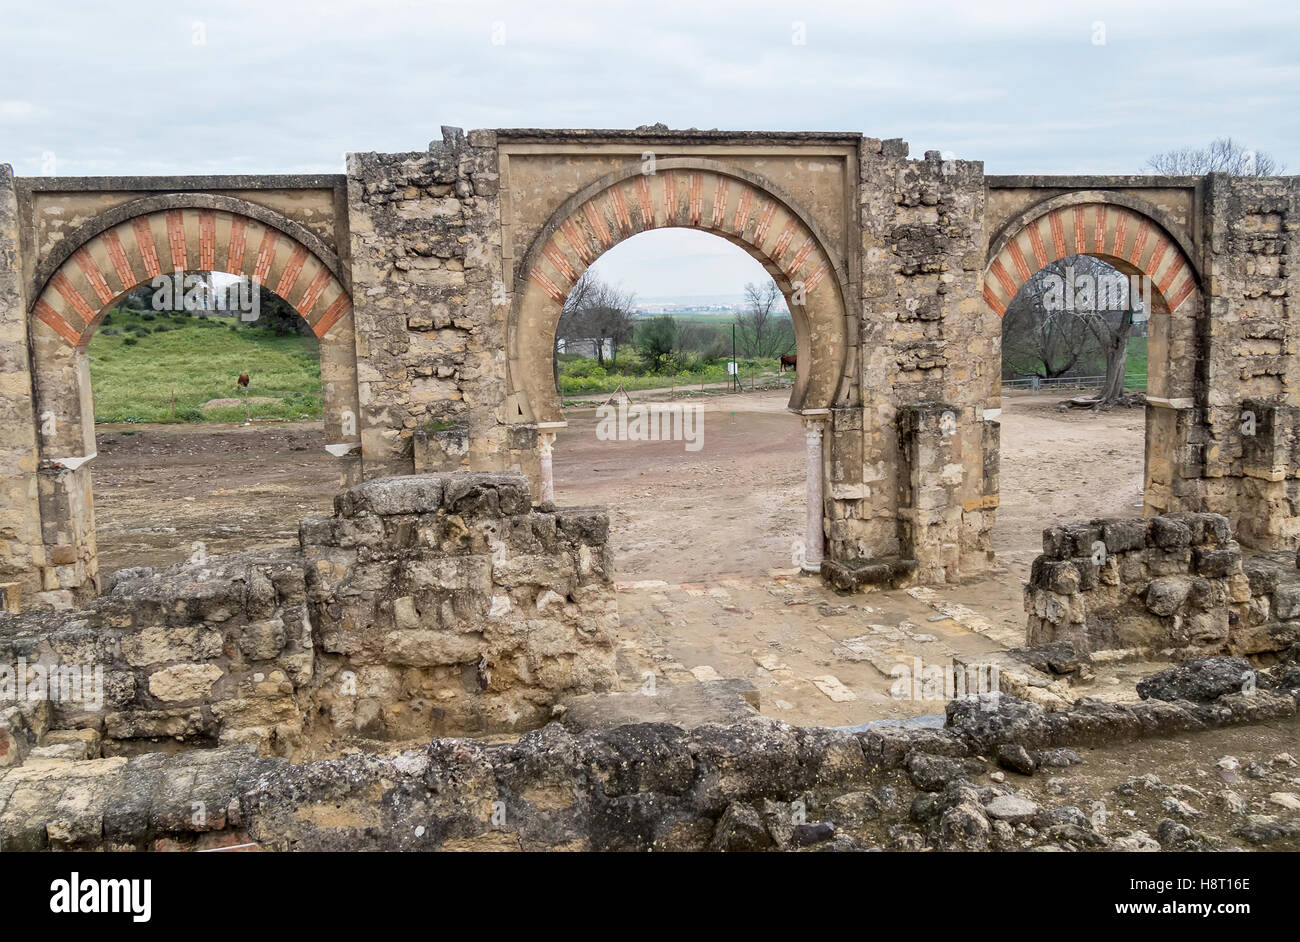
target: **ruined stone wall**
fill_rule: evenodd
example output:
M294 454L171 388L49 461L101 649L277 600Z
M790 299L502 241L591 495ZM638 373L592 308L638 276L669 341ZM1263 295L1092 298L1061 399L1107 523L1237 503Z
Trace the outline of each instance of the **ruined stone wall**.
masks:
M165 570L129 569L117 572L109 589L86 609L67 613L31 614L0 620L0 718L0 727L8 728L8 748L0 748L0 765L20 761L28 754L86 758L219 744L252 743L267 752L286 754L299 740L308 708L301 695L313 675L313 647L305 608L301 562L293 552L263 552L216 558L209 563L179 565ZM48 699L31 700L42 682L50 692Z
M1201 479L1188 483L1180 499L1190 509L1225 508L1244 541L1262 549L1294 548L1300 540L1300 345L1300 272L1293 259L1300 255L1300 178L1245 178L1211 175L1207 186L1208 276L1214 289L1204 330L1208 356L1201 365L1202 389L1195 404L1201 423L1184 460L1204 467Z
M1029 801L1014 780L990 778L990 757L1022 773L1080 761L1070 749L1294 717L1300 688L1300 651L1272 671L1256 671L1257 687L1249 695L1239 690L1245 662L1220 657L1156 675L1144 701L1127 705L1084 700L1054 713L1004 694L949 702L945 729L878 727L860 731L791 726L767 719L686 729L648 722L576 734L554 723L503 745L445 738L389 757L362 753L295 766L242 747L0 769L0 851L206 849L255 842L264 850L602 850L606 851L919 850L1128 850L1233 848L1247 844L1285 850L1300 834L1295 816L1252 815L1209 844L1168 828L1162 805L1110 828L1072 804L1074 791L1053 806Z
M1243 559L1226 517L1217 514L1179 513L1148 518L1112 519L1054 527L1044 530L1044 553L1035 559L1025 594L1028 645L1067 642L1078 652L1127 651L1141 655L1193 657L1222 653L1245 655L1281 651L1300 640L1300 559L1289 553Z
M922 583L952 581L986 568L991 560L991 528L997 501L997 423L986 412L996 389L1000 359L1000 323L981 298L979 281L984 249L982 163L941 159L935 151L919 161L908 161L905 142L864 140L861 154L860 217L862 240L862 321L860 330L862 410L834 410L830 431L833 445L828 503L831 579L847 589L853 582L896 581L913 573Z
M21 267L18 205L11 166L0 164L0 611L14 611L35 601L35 597L47 588L44 572L46 560L41 528L37 474L39 459L36 422L28 348L26 296Z
M688 223L789 259L791 279L824 250L834 286L818 275L816 332L800 341L800 380L819 393L806 418L824 426L822 510L828 577L836 585L956 581L989 568L998 495L1001 321L983 296L989 241L1043 204L1079 197L1124 207L1168 231L1199 275L1168 324L1153 316L1145 512L1223 512L1247 546L1281 550L1300 542L1300 361L1295 307L1300 275L1289 262L1300 247L1300 181L1294 178L985 177L979 162L908 157L905 142L837 135L673 131L658 126L629 131L462 131L451 127L424 153L350 155L346 177L103 178L0 180L0 547L0 589L9 608L83 605L97 590L90 456L94 450L87 362L56 318L31 316L29 287L60 263L81 279L68 236L115 214L142 192L178 206L237 197L275 215L333 259L353 304L321 351L331 451L345 454L360 437L364 477L457 470L520 471L540 493L539 404L524 401L549 388L547 320L558 307L559 284L525 270L525 251L568 269L642 227ZM807 216L758 237L753 201L768 186L795 199ZM609 173L642 166L646 154L658 155L659 184L643 194L631 177L605 195L586 192ZM550 284L545 313L516 303ZM185 252L204 255L198 218L187 231ZM1143 228L1129 255L1156 252ZM107 255L87 242L92 262L106 273ZM529 364L527 396L517 387L519 362ZM563 221L551 218L567 201L583 199ZM521 353L510 341L525 334L536 342ZM50 303L71 303L51 280ZM286 239L275 257L287 265L292 252ZM153 241L166 245L160 216ZM565 231L540 242L552 223ZM355 455L344 472L356 480Z
M390 738L528 728L546 720L559 697L608 688L614 680L613 631L617 624L607 517L600 510L533 508L526 480L517 473L424 475L368 482L338 496L335 517L306 519L301 528L309 602L318 641L316 704L334 729Z
M142 751L223 744L254 744L263 752L288 755L313 732L395 738L527 729L545 722L562 697L607 689L615 682L613 634L618 625L607 517L600 509L533 507L526 480L520 474L462 472L370 481L339 494L333 518L309 518L301 523L301 550L268 551L188 562L163 570L121 569L103 595L82 610L0 616L0 765L21 762L34 748L55 755L131 755ZM84 671L102 670L102 701L23 698L14 675L21 667L34 683L55 669L72 668L90 690Z
M537 478L536 427L506 425L505 332L507 301L503 284L497 155L493 131L463 132L449 128L427 153L349 155L348 190L364 473L367 478L422 471L519 469Z

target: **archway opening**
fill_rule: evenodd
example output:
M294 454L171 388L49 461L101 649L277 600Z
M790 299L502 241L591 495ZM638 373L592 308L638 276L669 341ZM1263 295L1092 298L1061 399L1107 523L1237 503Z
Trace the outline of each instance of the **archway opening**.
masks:
M85 348L94 420L95 537L101 576L129 566L163 566L186 560L294 544L301 516L328 511L341 480L338 460L326 451L320 338L288 302L250 280L218 272L188 272L135 288L102 313Z
M320 414L325 448L344 474L355 470L359 457L356 357L350 297L341 279L339 263L315 234L262 208L223 196L150 197L123 205L90 221L52 248L39 264L29 326L40 448L40 510L50 571L69 601L84 601L101 587L91 471L99 457L90 347L100 329L112 330L96 346L110 357L99 372L105 418L133 419L136 433L142 418L166 419L159 427L184 424L181 420L222 416L218 402L210 414L202 408L214 399L235 398L249 429L278 408L282 417ZM227 362L211 342L216 335L228 339L224 356L256 339L270 322L305 322L320 345L314 357L302 349L271 371L279 395L258 397L250 367ZM124 550L114 562L163 563L204 556L211 550L203 536L157 520L157 497L149 497L137 510L151 519L168 548L157 553ZM206 473L230 468L249 476L266 473L266 463L229 444L197 462ZM124 472L124 485L161 488L174 482L164 464L152 471ZM213 516L229 540L223 551L250 547L225 512ZM203 494L189 493L177 518L192 519ZM293 504L252 495L247 503L292 508L294 521L301 515ZM176 313L201 315L193 324L174 321ZM235 369L233 375L205 386L203 379ZM158 353L181 357L159 370ZM207 496L224 497L232 488L216 485ZM252 334L238 334L245 322L253 322ZM342 473L324 490L333 492Z
M1042 266L1021 285L1002 316L1000 508L993 533L995 551L1003 564L1024 573L1040 551L1043 527L1082 520L1143 514L1146 421L1145 408L1151 315L1157 303L1140 274L1104 259L1088 255L1070 255Z
M795 327L786 295L763 266L741 249L709 233L680 228L641 233L608 250L578 278L565 300L554 343L555 376L566 425L558 429L553 451L554 497L559 504L594 503L609 506L620 580L677 583L765 576L773 570L793 569L805 524L805 439L798 415L786 409L797 368Z
M1161 513L1176 505L1185 440L1196 380L1199 313L1202 303L1198 274L1179 237L1162 223L1160 211L1125 196L1093 191L1056 197L1010 221L993 244L983 278L984 300L1013 336L1003 354L1004 375L989 404L1001 421L1000 501L993 541L1003 564L1024 572L1039 550L1039 533L1048 525L1113 516L1128 517ZM1045 395L1044 324L1060 330L1057 339L1065 347L1072 333L1084 352L1063 374L1104 376L1109 361L1112 381L1072 382L1092 387ZM1035 398L1046 405L1035 425L1029 404ZM1056 368L1071 360L1072 350L1063 356L1048 355ZM1011 306L1026 304L1026 317L1017 317ZM1031 342L1013 338L1027 327Z
M507 421L548 426L562 420L551 357L562 306L578 279L594 261L626 239L648 230L682 228L714 234L738 247L760 263L790 302L799 364L787 404L793 410L823 414L834 404L848 405L853 393L853 368L844 298L848 285L842 264L827 247L829 243L809 217L755 176L708 161L672 157L636 172L620 171L594 182L568 199L533 238L520 267L507 331L508 389Z
M577 280L556 326L555 359L564 426L556 428L551 463L557 505L599 505L608 513L620 619L619 668L625 690L655 683L676 716L716 719L721 711L746 710L742 692L761 684L768 709L830 712L820 692L798 699L805 683L784 666L777 681L755 657L770 655L775 638L783 645L771 666L798 651L795 665L806 672L801 657L830 643L811 622L815 605L792 618L784 599L819 597L820 585L802 573L807 525L807 434L802 417L788 408L795 370L780 358L799 355L788 297L765 267L739 247L710 233L677 228L638 233L602 254Z

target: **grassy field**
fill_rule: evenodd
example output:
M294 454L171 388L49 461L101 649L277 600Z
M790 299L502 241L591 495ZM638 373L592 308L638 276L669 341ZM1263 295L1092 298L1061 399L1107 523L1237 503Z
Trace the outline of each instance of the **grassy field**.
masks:
M615 392L620 385L627 391L662 388L699 386L703 383L718 383L728 380L726 361L697 364L695 368L674 373L649 373L637 368L638 361L634 354L619 357L626 367L633 367L624 373L617 364L602 369L590 358L561 357L560 394L569 396ZM778 360L771 358L738 358L742 382L748 387L752 377L759 380L778 373Z
M1127 357L1125 363L1126 377L1125 388L1131 389L1145 390L1146 386L1146 375L1148 367L1148 337L1130 337Z
M96 423L242 421L245 414L242 401L234 406L204 409L202 404L217 398L238 398L236 379L242 371L250 374L249 396L276 400L249 406L252 418L284 420L321 417L319 345L314 336L279 336L269 329L241 325L229 317L201 318L186 314L117 311L111 312L90 341L88 350Z
M1148 359L1148 338L1144 336L1129 338L1128 353L1125 362L1125 388L1129 390L1145 390L1147 381ZM1104 359L1078 367L1071 375L1090 376L1100 377L1105 374L1106 365ZM1034 360L1031 367L1041 370L1041 361ZM1004 381L1010 378L1007 366L1004 361ZM1020 364L1021 369L1025 364Z

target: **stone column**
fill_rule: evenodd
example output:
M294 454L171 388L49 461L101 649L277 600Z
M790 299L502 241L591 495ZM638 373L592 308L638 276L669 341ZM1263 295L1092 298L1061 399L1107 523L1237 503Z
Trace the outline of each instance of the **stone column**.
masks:
M554 431L539 430L538 434L540 458L540 503L554 502L553 467L552 461L553 451L553 444L557 435Z
M43 575L46 564L38 490L38 448L36 415L29 361L26 300L19 248L20 221L12 167L0 163L0 611L31 607L35 596L46 588Z
M824 549L823 516L823 443L825 414L804 414L807 450L806 455L806 489L807 507L804 570L813 573L820 572Z

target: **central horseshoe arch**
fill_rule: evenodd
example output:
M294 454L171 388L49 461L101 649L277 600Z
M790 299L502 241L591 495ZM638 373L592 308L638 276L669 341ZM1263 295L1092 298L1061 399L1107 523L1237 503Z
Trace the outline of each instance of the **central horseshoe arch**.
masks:
M516 274L514 297L507 329L508 384L505 420L510 423L562 423L562 406L554 386L551 360L559 318L571 287L598 258L619 243L648 229L691 228L724 237L759 261L779 285L791 310L799 366L788 407L795 411L823 410L851 403L853 383L845 267L814 220L773 184L745 171L710 160L671 158L657 161L651 173L636 167L601 178L564 202L536 235Z

